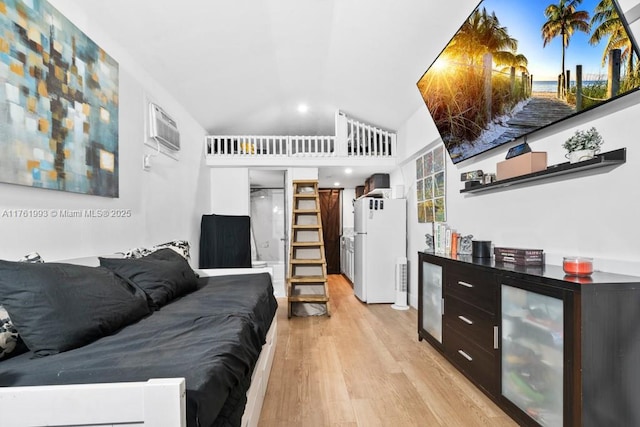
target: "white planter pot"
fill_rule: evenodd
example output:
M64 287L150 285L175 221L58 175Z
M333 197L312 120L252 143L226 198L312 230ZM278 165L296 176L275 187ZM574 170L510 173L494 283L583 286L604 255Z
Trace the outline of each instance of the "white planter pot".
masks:
M571 152L567 153L566 156L569 159L570 163L574 163L594 158L596 154L596 150L578 150Z

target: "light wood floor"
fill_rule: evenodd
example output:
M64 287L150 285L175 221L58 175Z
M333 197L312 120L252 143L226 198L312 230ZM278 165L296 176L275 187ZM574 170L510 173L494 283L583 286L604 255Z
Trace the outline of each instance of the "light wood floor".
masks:
M279 300L277 349L260 420L259 427L318 426L364 427L387 426L448 426L516 426L514 422L458 372L436 351L425 342L417 340L417 310L395 311L388 305L366 305L357 300L348 281L339 275L331 275L328 280L332 304L332 317L295 317L287 319L286 299Z

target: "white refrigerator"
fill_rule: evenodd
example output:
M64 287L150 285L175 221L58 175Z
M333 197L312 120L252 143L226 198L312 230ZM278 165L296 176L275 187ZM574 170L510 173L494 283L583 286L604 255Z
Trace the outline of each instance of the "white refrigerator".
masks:
M354 293L361 301L369 303L395 303L395 274L397 258L406 256L406 199L386 199L365 197L355 201L355 246Z

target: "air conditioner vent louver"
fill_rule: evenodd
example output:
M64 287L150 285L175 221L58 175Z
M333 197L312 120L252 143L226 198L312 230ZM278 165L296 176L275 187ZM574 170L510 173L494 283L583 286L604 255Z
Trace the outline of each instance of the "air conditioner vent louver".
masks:
M180 135L175 120L174 120L156 104L150 103L150 137L154 139L169 149L176 151L180 151Z

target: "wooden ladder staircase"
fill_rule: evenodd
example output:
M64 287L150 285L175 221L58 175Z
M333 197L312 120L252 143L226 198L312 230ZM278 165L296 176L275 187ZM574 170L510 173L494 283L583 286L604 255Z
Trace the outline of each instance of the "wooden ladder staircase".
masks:
M292 303L325 303L327 316L331 316L327 280L327 271L319 199L318 180L295 180L293 184L293 204L291 234L291 241L289 255L289 273L287 290L288 302L288 317L292 317ZM309 293L310 288L317 292L321 288L323 293Z

